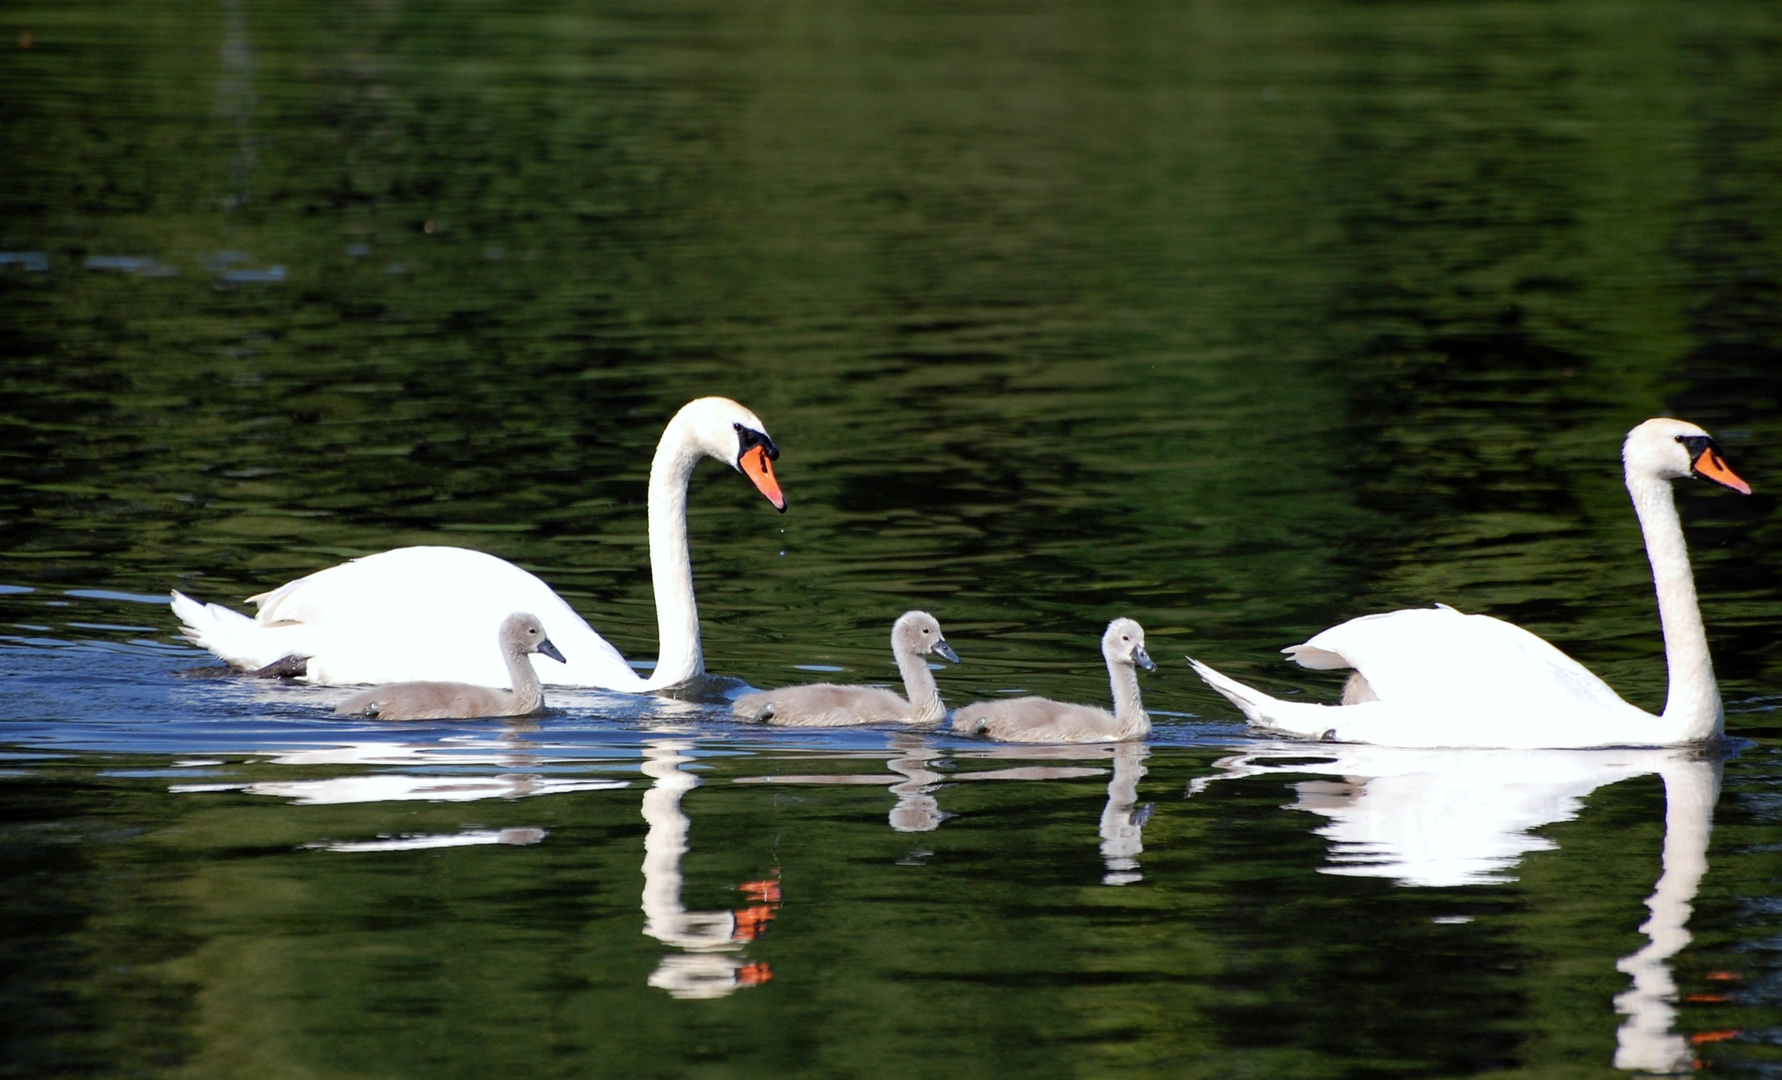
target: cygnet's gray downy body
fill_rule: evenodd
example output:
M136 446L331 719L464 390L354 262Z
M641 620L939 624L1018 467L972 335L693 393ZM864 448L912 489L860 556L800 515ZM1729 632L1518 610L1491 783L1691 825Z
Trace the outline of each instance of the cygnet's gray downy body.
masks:
M1040 697L1025 697L993 702L978 702L955 711L953 725L956 732L1009 742L1038 743L1080 743L1113 742L1143 739L1152 728L1141 702L1136 669L1156 670L1145 649L1143 628L1132 619L1120 618L1111 621L1102 640L1102 649L1109 671L1115 709L1111 712L1091 706L1063 703Z
M338 705L335 713L385 720L425 720L525 716L543 708L542 683L528 656L537 652L565 664L563 654L549 640L539 619L528 613L514 613L503 620L497 637L509 674L512 689L451 682L405 682L382 685L356 694Z
M823 683L751 693L736 699L732 710L739 719L778 726L833 727L884 723L933 724L945 719L946 710L926 658L932 654L956 665L961 660L945 640L937 620L925 611L909 611L892 625L891 645L908 698L882 688Z

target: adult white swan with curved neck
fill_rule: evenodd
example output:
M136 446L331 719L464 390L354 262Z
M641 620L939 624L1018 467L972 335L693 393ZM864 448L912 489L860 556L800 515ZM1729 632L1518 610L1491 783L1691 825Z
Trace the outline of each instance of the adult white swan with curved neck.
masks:
M716 458L743 473L780 512L787 506L771 467L779 452L756 415L732 400L710 396L687 403L667 424L652 462L648 493L649 547L659 629L657 668L646 678L636 673L610 644L537 576L483 552L451 547L413 547L390 550L331 567L249 599L260 606L255 618L172 592L172 604L187 637L235 667L252 670L301 659L302 678L317 684L367 684L414 681L450 681L505 686L508 677L500 655L487 644L502 621L513 611L532 611L569 660L537 666L546 684L644 692L675 686L704 672L688 542L686 503L691 474L702 457Z
M1723 731L1723 714L1684 539L1669 481L1689 477L1706 479L1747 495L1751 488L1727 467L1713 439L1703 429L1682 421L1660 418L1646 421L1629 432L1623 447L1625 475L1653 571L1670 680L1665 711L1655 716L1626 702L1598 677L1535 634L1489 616L1464 614L1445 606L1365 616L1332 628L1284 651L1308 669L1354 669L1341 706L1280 701L1189 658L1198 674L1244 713L1252 725L1283 733L1342 741L1413 747L1566 748L1679 745L1717 738Z

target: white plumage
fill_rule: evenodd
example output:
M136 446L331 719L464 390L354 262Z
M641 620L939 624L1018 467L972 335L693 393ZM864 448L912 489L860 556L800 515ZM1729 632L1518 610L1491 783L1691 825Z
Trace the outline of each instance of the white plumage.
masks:
M649 494L649 540L660 636L657 668L644 678L572 608L537 576L492 555L462 548L424 546L394 549L328 568L249 599L260 606L255 618L173 592L170 601L187 637L234 666L252 671L291 657L306 658L305 680L319 684L368 684L413 681L456 681L499 686L508 683L504 661L489 645L502 621L515 610L534 613L570 662L533 661L545 684L643 692L672 686L704 672L686 529L686 495L691 472L701 458L714 457L745 473L781 511L785 505L769 463L778 453L755 414L725 398L702 398L685 405L667 425L652 463Z
M1358 674L1341 706L1281 701L1190 659L1197 673L1259 727L1298 736L1412 747L1564 748L1675 745L1717 738L1722 732L1722 712L1681 529L1668 481L1695 475L1748 494L1750 488L1724 465L1711 438L1700 427L1672 419L1653 419L1630 431L1623 449L1627 485L1641 524L1654 574L1671 682L1665 710L1656 716L1625 702L1606 683L1546 641L1512 624L1485 615L1467 615L1445 606L1364 616L1336 626L1284 651L1303 666L1320 669L1353 668Z

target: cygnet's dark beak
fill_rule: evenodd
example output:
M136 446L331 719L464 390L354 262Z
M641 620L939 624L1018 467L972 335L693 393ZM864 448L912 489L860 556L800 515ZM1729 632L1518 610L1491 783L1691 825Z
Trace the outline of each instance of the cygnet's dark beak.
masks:
M1134 651L1132 657L1134 664L1148 672L1156 671L1156 665L1151 659L1143 646L1138 646Z
M954 650L943 638L936 641L930 651L934 654L951 663L958 664L962 662Z
M537 652L553 659L560 663L567 664L566 660L560 650L546 637L538 645Z

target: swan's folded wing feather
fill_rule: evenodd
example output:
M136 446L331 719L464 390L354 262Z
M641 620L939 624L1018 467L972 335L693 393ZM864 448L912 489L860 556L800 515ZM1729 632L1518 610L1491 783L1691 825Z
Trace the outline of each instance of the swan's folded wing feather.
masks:
M567 607L539 578L497 557L469 549L442 547L409 547L380 552L321 570L249 599L259 605L257 620L267 624L293 622L314 625L335 622L362 622L369 616L416 622L492 604L498 607L521 600L545 607ZM532 610L524 605L504 608L501 618L515 610Z
M1332 670L1348 668L1352 666L1349 660L1340 653L1315 646L1309 642L1281 650L1302 667L1318 670Z
M289 657L307 655L300 628L277 626L269 628L242 614L217 604L200 603L174 590L170 595L171 608L182 624L181 633L190 641L238 668L251 671L262 668Z
M506 666L494 644L495 629L507 615L522 610L536 614L569 663L534 657L532 661L543 682L552 685L590 685L635 691L643 682L618 652L540 578L504 560L475 550L445 547L409 547L378 553L316 572L254 598L260 605L255 622L266 628L300 626L310 654L309 679L324 683L378 683L404 681L464 681L488 685L506 685Z
M1451 705L1462 700L1478 707L1512 710L1532 702L1566 702L1583 711L1624 710L1628 705L1601 679L1545 640L1513 624L1489 616L1464 614L1446 606L1390 612L1362 617L1323 631L1296 649L1295 657L1308 654L1318 661L1308 667L1350 666L1361 672L1380 700L1405 704ZM1324 662L1330 654L1342 659L1343 666Z

